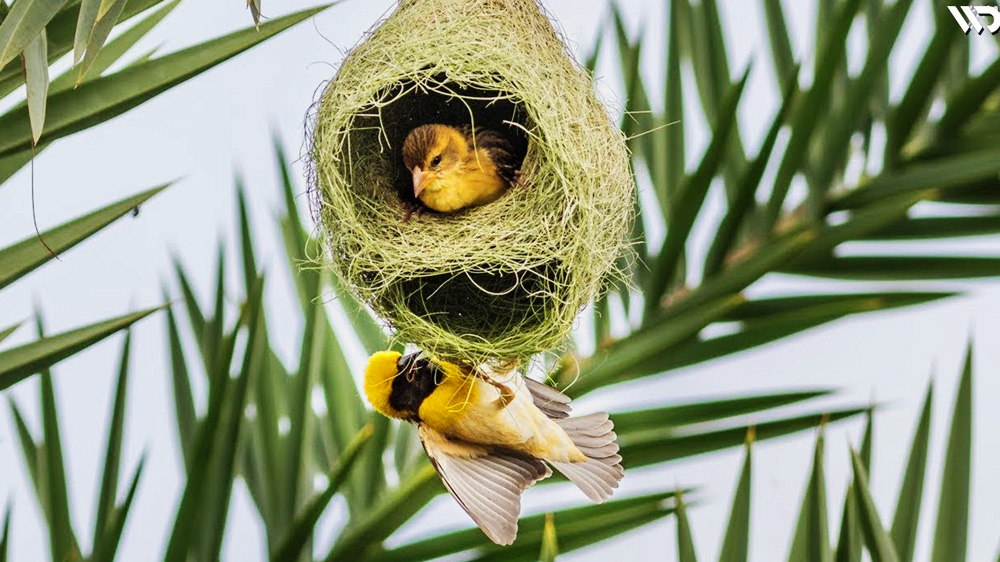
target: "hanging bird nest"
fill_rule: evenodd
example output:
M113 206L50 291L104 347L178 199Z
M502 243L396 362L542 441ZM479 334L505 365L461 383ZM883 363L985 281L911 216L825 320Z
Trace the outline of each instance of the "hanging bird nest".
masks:
M626 249L626 233L633 207L634 184L624 139L595 95L589 74L574 61L536 0L401 0L399 7L348 54L314 110L310 151L313 204L327 253L322 258L344 285L388 322L402 343L413 343L438 356L474 364L491 359L521 359L564 345L577 313L596 295ZM424 213L404 221L403 202L412 201L412 179L400 156L403 140L414 127L429 123L486 127L510 138L521 161L522 182L493 203L452 214Z

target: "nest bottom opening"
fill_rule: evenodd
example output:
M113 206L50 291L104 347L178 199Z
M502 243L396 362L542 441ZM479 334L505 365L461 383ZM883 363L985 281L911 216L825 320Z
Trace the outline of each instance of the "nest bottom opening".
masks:
M464 273L432 274L399 282L393 291L389 291L385 304L390 308L404 308L418 318L463 339L474 339L485 343L496 342L501 349L505 342L532 337L532 332L545 326L551 315L561 312L552 308L560 303L558 281L562 267L554 262L535 268L521 271L497 273Z

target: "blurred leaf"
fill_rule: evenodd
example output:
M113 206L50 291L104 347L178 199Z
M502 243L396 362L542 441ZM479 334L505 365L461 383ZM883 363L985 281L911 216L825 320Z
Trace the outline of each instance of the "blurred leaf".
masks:
M207 498L201 497L198 515L203 533L200 552L207 560L219 560L224 536L236 469L236 457L244 426L245 414L250 385L260 385L261 370L257 364L269 348L265 345L253 345L261 336L263 309L262 300L264 281L262 276L247 290L247 298L238 325L247 326L247 342L251 342L244 353L242 366L236 379L230 377L227 361L218 363L216 374L226 382L216 382L219 390L222 411L221 422L211 434L212 443L208 473L203 491Z
M328 7L322 6L272 20L262 25L259 32L251 27L120 71L110 76L98 78L80 85L77 89L55 93L49 99L47 118L49 140L55 140L112 118L142 103L164 91L234 56ZM6 133L0 139L0 157L11 154L31 146L27 112L16 109L0 117L0 129Z
M873 562L897 562L898 558L889 536L883 527L869 490L867 475L862 462L857 453L851 450L854 479L854 488L857 492L860 520L860 526L863 530L867 547Z
M654 158L652 166L657 169L661 164L665 169L653 174L655 182L654 186L659 194L664 218L669 217L670 208L685 184L685 153L684 100L681 73L681 48L680 44L682 20L680 2L671 2L669 11L668 43L666 57L667 73L665 78L664 121L665 128L658 132L658 138L662 137L665 151L657 153L658 158Z
M1000 212L982 215L943 217L930 217L910 218L892 223L885 228L866 236L866 240L882 240L886 241L905 240L936 240L945 238L990 235L1000 232Z
M8 398L8 404L14 419L23 459L28 473L31 479L38 502L44 513L48 508L48 503L45 498L46 490L42 472L42 465L43 443L37 443L29 430L22 414L12 398Z
M857 499L857 493L852 481L846 490L839 537L834 558L835 562L861 562L861 552L864 540L860 526Z
M844 47L848 33L860 5L860 0L847 0L837 3L835 15L829 25L824 26L822 47L816 52L816 63L811 87L803 96L792 119L791 136L773 182L772 192L766 208L765 223L769 228L775 224L782 210L792 180L805 160L814 132L819 121L816 116L821 115L831 96L834 75L844 64Z
M901 100L888 114L886 122L886 142L884 157L887 168L895 167L902 155L902 149L913 130L921 121L920 116L926 114L933 99L934 88L940 77L952 46L960 36L958 27L947 21L945 25L937 25L933 36L927 46L923 56L912 77Z
M313 532L319 519L334 496L344 484L360 454L372 436L373 426L369 424L362 427L343 450L336 465L330 473L327 487L324 491L310 500L300 511L284 536L273 551L271 557L273 562L297 560Z
M997 82L1000 78L1000 60L996 60L979 75L967 80L964 85L947 99L945 111L936 126L935 137L946 139L955 135L981 108L991 94L995 91Z
M284 506L289 521L294 516L300 501L309 492L308 463L314 420L310 401L315 383L318 379L323 357L322 342L322 331L316 326L319 315L317 308L322 305L315 305L307 311L299 356L298 371L293 383L292 398L289 409L290 429L287 440L287 457L284 468L285 481L281 488L285 497Z
M794 68L795 64L788 32L788 28L780 0L764 0L763 4L768 33L769 45L776 77L779 84L786 84L797 71Z
M757 155L741 175L736 186L734 197L728 206L727 211L719 225L704 263L703 275L706 279L715 275L722 270L727 256L732 250L740 228L746 217L755 206L755 196L774 147L775 143L796 98L799 66L794 66L790 77L786 82L781 105L770 126Z
M52 252L62 253L89 237L166 188L169 183L138 194L110 205L40 234L44 244L40 241L38 236L32 236L7 248L0 248L0 289L4 288L53 258Z
M373 509L358 519L353 526L341 533L328 555L324 558L325 562L360 559L359 557L380 543L406 522L432 498L444 490L435 470L429 463L425 463L422 469L406 480L390 493L383 496ZM443 547L446 541L434 540L439 547ZM400 548L380 554L388 554L404 548ZM404 555L403 560L410 560L409 555ZM532 554L537 557L537 548ZM474 530L481 535L481 531Z
M22 54L25 72L26 96L31 132L32 145L36 145L43 132L49 84L49 78L47 58L47 44L44 28L25 48Z
M181 455L185 469L187 469L191 453L191 446L196 426L196 416L189 375L177 323L172 307L167 307L166 316L170 356L171 374L175 417ZM165 301L167 299L166 290L164 292Z
M745 457L743 466L734 495L728 523L719 554L719 562L746 562L748 557L749 543L750 508L752 452L752 444L754 440L754 430L752 427L747 430L745 448Z
M374 562L405 562L413 560L431 560L454 554L471 551L480 555L470 559L480 562L488 561L535 562L538 558L544 534L544 513L520 518L518 539L513 545L504 547L492 544L478 528L474 527L411 542L394 548L373 553L370 560ZM566 553L617 535L633 530L643 524L666 516L674 511L667 503L674 493L660 493L556 511L553 515L559 522L559 541L561 553Z
M6 509L5 510L2 535L0 538L0 562L7 562L9 550L9 536L11 516L13 504L12 500L8 500Z
M879 55L891 53L904 21L910 10L913 0L896 0L883 16L877 32L871 35L872 40L868 47L870 53L859 75L848 84L842 111L832 114L822 139L822 149L823 157L818 160L812 175L809 198L814 217L818 219L822 214L827 194L835 176L846 166L851 137L858 128L865 115L863 109L887 71L886 56Z
M658 325L636 331L605 349L597 351L580 365L579 377L569 389L571 396L579 396L598 387L633 378L635 370L642 370L651 357L659 356L671 347L692 337L712 321L738 305L742 299L737 296L726 296L688 313L677 317L671 322ZM560 378L561 385L569 385L574 379Z
M10 11L0 24L0 70L4 67L22 52L44 29L46 25L68 0L26 0L17 2L11 6Z
M0 330L0 344L7 338L13 334L21 326L20 322L14 325L7 328Z
M824 472L824 428L821 424L817 435L811 474L803 499L789 555L788 562L796 562L802 560L821 562L832 560L830 549L825 477Z
M628 469L666 462L736 446L745 441L746 434L751 425L746 424L718 429L711 428L700 431L687 430L669 433L654 429L632 432L625 428L619 429L616 418L616 432L619 436L624 466ZM810 414L771 421L753 423L756 433L756 441L780 437L815 427L824 420L833 422L856 416L864 412L863 407L821 412L815 412Z
M81 557L77 540L70 521L70 509L64 457L62 450L61 433L51 373L46 369L40 369L40 407L43 431L42 466L43 466L45 498L48 505L44 511L48 516L50 551L53 560L72 560ZM39 315L37 320L39 342L45 342L43 325ZM0 366L4 363L0 354Z
M539 557L539 562L555 562L559 551L556 528L553 514L550 512L545 514L545 519L541 543L541 551Z
M817 262L797 263L781 269L786 272L812 276L854 280L883 280L890 281L940 279L964 279L1000 276L1000 258L947 256L919 256L848 256L832 258Z
M0 389L7 388L23 379L48 367L94 344L117 331L127 328L139 320L161 309L153 308L104 321L71 331L40 339L34 342L0 352Z
M946 562L966 560L970 498L972 442L972 375L973 355L972 344L970 340L956 397L941 479L942 483L938 504L938 513L931 553L931 562Z
M683 499L683 492L679 489L675 491L676 511L678 540L677 538L678 550L678 562L697 562L696 551L694 546L690 523L687 516L686 505Z
M777 315L818 308L849 310L860 312L866 310L886 310L928 303L958 295L958 293L944 292L900 291L898 292L879 292L799 295L748 300L732 310L724 319L731 321L745 321L763 319Z
M697 169L689 178L681 192L679 201L671 209L666 239L652 266L650 282L645 291L647 317L652 317L659 307L661 298L675 274L676 269L696 218L700 212L709 188L722 160L726 144L737 118L737 108L749 75L749 66L741 79L724 97L720 111L720 118L712 134L712 139Z
M812 390L742 396L730 398L678 404L649 409L620 412L614 415L615 424L619 431L623 428L633 431L652 429L665 429L670 427L718 421L728 418L752 414L820 397L829 396L832 390Z
M129 370L129 364L131 344L131 330L125 336L122 352L106 446L100 491L98 497L97 513L92 544L99 544L104 533L108 531L108 526L115 504L121 460L121 452Z
M207 328L207 322L201 307L199 304L193 288L185 271L179 260L174 258L173 262L175 271L191 327L196 340L200 346L204 346L203 342ZM220 258L222 258L221 251L220 246Z
M95 538L93 554L87 559L91 562L113 562L117 554L125 524L132 505L145 462L145 455L143 455L138 464L122 504L114 507L109 517L103 535Z
M217 521L202 519L208 512L227 513L221 506L206 502L206 496L217 493L216 501L228 504L233 465L249 380L250 369L254 357L253 346L248 347L239 376L235 379L229 378L229 367L233 353L232 340L228 340L224 348L219 350L212 375L218 382L210 394L208 411L198 427L192 447L186 485L177 509L164 560L171 561L186 558L191 550L198 546L199 534L208 532L210 525L218 525ZM261 306L262 286L258 284L248 298L237 326L244 325L248 327L247 341L255 341L258 326L257 318ZM221 541L220 532L216 540Z
M891 536L901 562L911 562L914 558L923 493L925 472L927 462L933 392L933 383L928 385L920 418L914 433L906 470L902 480L891 530Z
M906 166L898 171L884 172L872 180L832 202L833 209L850 209L869 205L876 201L895 195L930 189L942 190L971 183L976 181L995 177L1000 171L1000 150L992 147L980 150L968 151Z

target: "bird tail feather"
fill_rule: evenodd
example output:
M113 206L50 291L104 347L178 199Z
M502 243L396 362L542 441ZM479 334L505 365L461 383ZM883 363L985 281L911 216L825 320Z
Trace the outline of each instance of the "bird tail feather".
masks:
M613 430L613 424L607 413L602 412L580 417L554 420L567 434L580 451L588 458L585 462L550 462L550 464L570 480L593 501L599 503L609 498L624 475L617 440L617 436Z

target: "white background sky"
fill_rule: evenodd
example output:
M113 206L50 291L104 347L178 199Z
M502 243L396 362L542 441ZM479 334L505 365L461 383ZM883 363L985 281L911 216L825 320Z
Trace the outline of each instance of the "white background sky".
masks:
M161 302L161 283L173 286L169 257L178 255L193 274L200 293L207 299L211 286L216 240L224 234L229 255L235 255L234 172L245 176L260 261L269 272L285 271L273 218L281 206L271 148L271 131L278 134L292 155L301 147L303 117L318 84L331 76L343 53L394 2L350 0L105 125L57 143L36 160L37 217L43 229L169 179L184 178L143 207L139 219L127 218L1 294L0 326L29 318L37 301L51 331L59 331ZM928 306L849 319L752 352L587 398L580 410L799 388L832 387L842 390L829 405L865 404L873 397L886 406L878 414L873 480L877 502L884 515L891 512L923 391L932 371L937 384L926 502L936 503L942 450L966 337L972 332L976 338L975 437L970 560L993 559L1000 536L999 482L1000 456L994 451L1000 412L990 406L1000 394L1000 314L1000 292L994 283L980 282L968 296ZM123 477L128 477L143 450L148 454L146 469L120 551L121 560L147 560L161 556L181 488L162 315L139 324L134 338ZM58 366L55 377L75 527L88 552L120 338L116 338ZM753 485L752 558L759 562L784 559L807 476L813 436L802 435L756 446ZM701 504L690 513L701 558L716 557L742 453L733 451L628 473L619 496L696 485ZM756 2L721 0L720 4L734 75L751 59L757 61L739 118L750 153L777 104L762 15ZM47 552L47 540L24 473L10 415L0 415L0 499L14 495L13 560L38 560ZM137 51L162 43L171 51L250 24L240 0L183 3ZM567 560L673 559L675 527L669 518L597 548L563 557ZM659 0L625 0L621 3L632 31L642 27L648 35L643 64L654 101L662 99L664 3ZM265 547L244 487L237 486L224 553L226 560L262 561ZM609 12L604 0L546 0L577 52L588 52L598 25ZM24 171L0 188L0 247L32 235L28 174ZM268 297L275 344L291 364L302 320L283 272L270 280ZM827 450L831 521L836 523L849 475L847 445L859 441L859 422L830 427ZM929 37L930 5L919 1L890 60L897 99L901 74L910 70ZM442 496L403 533L411 537L431 529L465 527L468 519L450 499ZM811 2L786 2L796 56L811 52L815 20ZM580 504L582 495L559 485L529 492L524 503L527 512L553 503ZM20 403L38 430L37 383L30 380L7 393ZM706 144L706 133L697 113L686 114L691 160ZM996 251L997 239L941 244L944 252ZM305 0L264 1L265 14L279 15L312 5ZM972 36L977 69L995 55L991 38ZM919 547L926 560L933 521L925 510ZM760 295L790 288L786 281L772 280L756 291ZM602 87L616 96L618 77L604 70ZM229 271L235 295L238 264L231 260ZM13 341L28 341L29 327ZM360 369L362 356L351 356Z

